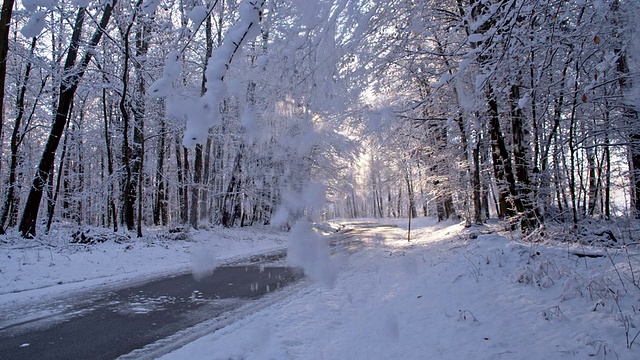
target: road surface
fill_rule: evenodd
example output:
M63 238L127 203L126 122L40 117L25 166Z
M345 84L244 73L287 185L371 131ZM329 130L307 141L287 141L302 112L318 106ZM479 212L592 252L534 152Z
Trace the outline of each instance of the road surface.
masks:
M36 359L114 359L204 321L235 309L301 278L302 272L290 268L262 263L256 264L229 266L217 268L213 274L198 281L189 273L155 280L136 286L103 292L93 292L80 295L76 304L65 309L63 313L55 312L48 316L22 323L10 325L0 329L0 358L7 360Z
M6 360L35 359L78 359L153 358L217 329L262 306L256 300L273 291L295 282L303 277L302 271L283 266L281 261L287 254L283 251L272 255L252 257L243 264L219 267L213 274L198 281L189 273L153 280L146 283L119 289L89 291L72 295L53 304L47 304L47 315L19 323L12 321L0 321L0 359ZM334 236L327 237L332 254L339 252L352 253L367 246L369 241L376 241L375 230L383 225L372 223L351 223L349 227Z

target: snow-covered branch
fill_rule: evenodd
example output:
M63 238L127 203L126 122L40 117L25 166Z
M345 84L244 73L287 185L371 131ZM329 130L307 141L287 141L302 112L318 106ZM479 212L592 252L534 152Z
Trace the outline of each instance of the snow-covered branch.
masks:
M187 126L183 140L183 145L188 148L204 143L209 128L220 123L221 117L219 106L228 89L224 81L224 77L235 56L241 51L241 47L260 33L260 21L264 0L245 0L240 7L240 19L234 26L229 29L221 46L215 50L208 63L206 74L206 91L192 111L187 114Z
M186 109L187 125L183 141L184 146L188 148L192 147L196 144L201 144L205 141L209 128L220 123L220 116L219 105L226 93L227 89L224 78L233 60L241 51L243 45L260 34L260 21L265 0L245 0L240 7L240 17L237 23L228 30L221 46L215 50L208 62L206 73L206 91L194 106L190 106ZM164 71L163 77L159 79L150 87L149 92L154 95L164 97L169 95L171 84L181 73L180 56L180 50L170 52Z

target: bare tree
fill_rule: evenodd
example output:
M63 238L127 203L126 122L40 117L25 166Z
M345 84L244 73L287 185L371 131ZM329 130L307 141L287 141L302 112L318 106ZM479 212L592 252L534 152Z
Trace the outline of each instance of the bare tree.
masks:
M99 42L111 16L116 0L105 6L102 17L98 26L88 44L88 48L79 64L75 64L80 44L80 39L85 16L85 8L80 8L76 17L73 33L64 67L64 77L61 82L57 108L50 133L29 193L19 228L23 237L31 237L35 235L39 207L42 197L44 188L53 165L57 148L66 124L68 115L79 83L85 72L87 67L93 56L93 49Z

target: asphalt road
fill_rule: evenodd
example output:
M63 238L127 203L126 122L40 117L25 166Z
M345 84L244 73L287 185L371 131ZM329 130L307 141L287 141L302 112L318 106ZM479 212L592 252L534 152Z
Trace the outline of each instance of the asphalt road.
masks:
M155 280L141 285L99 293L82 294L77 300L78 305L71 306L63 312L21 324L16 324L0 329L0 359L113 359L202 322L211 319L295 281L303 277L300 271L285 267L258 264L254 265L219 267L212 275L196 281L191 274L187 274Z

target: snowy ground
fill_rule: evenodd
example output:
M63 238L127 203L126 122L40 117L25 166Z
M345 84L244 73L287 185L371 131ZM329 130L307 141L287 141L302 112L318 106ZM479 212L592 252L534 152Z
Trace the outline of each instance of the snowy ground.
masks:
M196 277L212 271L216 265L250 255L285 249L287 234L268 227L234 229L216 228L206 231L193 231L169 234L166 230L149 230L142 239L121 237L116 238L107 230L102 230L102 234L109 234L107 242L91 245L74 244L69 242L73 234L63 230L32 240L21 239L16 234L0 237L0 328L12 324L45 315L47 306L58 302L59 298L74 292L101 286L118 286L165 275L192 271ZM90 234L101 233L100 229L91 229Z
M587 248L553 243L520 243L489 227L466 228L456 223L437 223L430 218L414 222L410 244L406 239L406 220L397 222L398 228L352 225L351 239L365 239L364 246L327 257L328 251L316 245L305 248L294 226L295 239L269 228L253 229L215 229L193 233L190 240L166 240L160 232L151 232L142 240L109 241L96 245L70 245L62 231L54 243L3 238L7 243L0 245L0 325L15 315L12 311L30 302L46 300L73 290L147 278L157 275L192 270L198 275L212 270L212 265L245 255L289 247L297 252L291 261L310 265L306 269L313 279L290 289L288 297L164 356L164 359L576 359L640 359L640 312L640 273L631 271L640 268L640 251L633 247L623 250ZM604 257L578 257L572 253L585 253Z
M640 289L636 272L634 285L628 264L640 269L640 258L636 250L629 257L618 251L609 251L613 262L607 257L592 258L575 256L570 252L590 250L594 253L603 253L597 249L571 248L566 246L520 243L492 233L486 227L466 229L457 224L439 224L427 219L416 224L420 229L413 232L414 241L407 243L405 230L386 228L365 231L362 235L370 239L368 247L347 257L336 255L332 262L337 268L337 278L331 288L317 282L293 294L288 298L167 355L162 359L501 359L640 359L640 338L629 349L627 345L640 330Z

